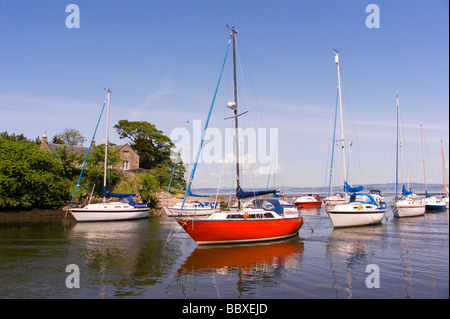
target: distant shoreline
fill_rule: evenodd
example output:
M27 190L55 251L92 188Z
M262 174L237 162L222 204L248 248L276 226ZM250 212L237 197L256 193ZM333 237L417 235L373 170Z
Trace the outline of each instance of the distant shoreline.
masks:
M54 222L73 223L77 222L69 212L66 216L67 207L54 209L41 209L35 208L28 210L6 211L0 211L0 225L15 223ZM184 194L168 194L166 199L166 192L161 192L156 195L161 209L152 210L150 216L156 217L163 215L163 211L164 201L169 206L182 201L184 197ZM215 201L222 202L235 201L236 197L234 193L231 192L227 194L221 193L217 195L217 199L215 194L207 197L190 197L187 201L189 202L198 200L205 201ZM304 193L319 193L322 199L328 194L320 191L311 191L311 188L309 189L299 190L294 193L285 193L285 197L289 200L294 197L299 196ZM393 192L389 191L382 194L385 196L394 196ZM442 196L444 192L436 192L430 191L433 195ZM206 191L206 189L196 189L197 193L200 194ZM422 192L416 192L417 195L422 196L426 195ZM370 190L367 187L367 192ZM336 188L335 191L339 192ZM372 189L377 187L371 187Z

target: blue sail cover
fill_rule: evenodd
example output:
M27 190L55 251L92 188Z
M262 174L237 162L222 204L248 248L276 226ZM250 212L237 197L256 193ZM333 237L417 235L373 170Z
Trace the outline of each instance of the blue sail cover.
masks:
M372 204L377 206L381 209L386 209L387 206L384 200L376 201L375 200L370 194L360 193L355 193L350 196L350 202L354 202L367 203ZM364 196L369 200L365 201L356 200L356 196Z
M219 203L217 202L206 202L194 201L200 205L200 206L205 207L209 206L214 209L217 208Z
M275 194L274 192L274 198L281 197L285 196L284 195L284 193L282 192L278 192L278 190Z
M128 201L128 204L135 207L136 208L147 208L149 204L145 203L137 203L135 202L133 197L137 195L136 194L128 193L129 194L123 193L113 193L109 191L107 187L104 187L104 197L107 198L113 197L121 199L126 199L124 200Z
M258 208L266 210L272 210L276 212L277 214L282 215L284 214L284 210L282 205L280 204L279 200L275 199L256 199L254 205L255 203L255 207ZM273 209L267 209L264 205L265 202L268 202L272 204L273 205Z
M112 197L121 198L132 197L137 195L135 194L130 194L114 193L110 192L107 187L104 187L104 197L107 198Z
M243 191L242 188L238 187L236 191L236 195L238 199L242 199L250 197L255 197L257 196L269 194L276 193L276 189L267 190L257 191Z
M412 193L412 191L408 191L405 186L404 184L402 187L402 194L405 195L411 195Z
M188 194L186 195L193 197L209 197L209 195L201 195L192 193L190 189L188 189Z
M344 192L354 193L359 192L363 190L363 186L354 187L350 187L348 183L346 182L345 181L344 188Z

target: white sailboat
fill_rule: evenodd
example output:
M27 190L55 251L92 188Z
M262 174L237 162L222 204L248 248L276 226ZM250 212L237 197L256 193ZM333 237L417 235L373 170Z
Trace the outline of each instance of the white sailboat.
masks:
M422 148L423 160L424 175L425 191L425 196L426 196L424 200L425 204L425 212L438 212L443 211L446 209L446 205L444 201L440 199L433 195L429 195L427 189L427 180L426 176L425 159L424 143L423 138L423 128L421 123L420 127L421 133Z
M346 199L344 194L337 192L329 196L328 196L324 199L326 210L332 209L334 206L345 203Z
M395 193L393 213L395 217L407 217L420 216L425 214L425 203L420 199L411 191L406 189L403 179L403 159L402 144L400 122L399 96L397 94L397 140L396 163L396 193ZM402 196L398 196L398 169L399 165L398 156L398 152L400 149L401 178L402 176Z
M334 228L338 228L360 226L376 224L380 223L385 215L387 209L385 202L381 200L377 202L371 194L358 193L363 190L362 186L354 188L350 187L347 181L345 159L345 152L344 133L342 107L339 61L339 55L338 51L335 51L335 62L337 66L338 76L339 101L340 105L341 135L344 178L344 189L345 193L350 193L349 201L342 204L339 204L327 210L327 213L332 223Z
M111 193L107 187L107 158L109 138L108 139L109 116L111 91L108 89L107 98L107 109L106 132L105 154L104 169L104 181L103 185L104 189L103 199L102 203L89 204L81 208L69 208L69 210L74 217L78 222L114 221L129 220L134 219L147 218L149 215L149 209L147 203L138 203L134 202L133 197L136 194L125 194ZM80 188L80 181L89 152L86 156L85 162L72 198L72 201L78 188ZM115 197L120 200L114 203L106 200L111 197ZM95 132L93 139L94 141Z
M186 202L183 206L183 202L179 202L169 206L165 200L164 204L163 209L165 213L168 217L179 217L184 216L193 217L208 216L215 212L220 211L219 203L217 201L213 202L204 202L196 200L197 201ZM189 120L186 123L187 148L186 155L186 181L189 181L188 174L189 152ZM194 197L210 197L208 196L194 194L189 190L188 195ZM172 178L171 178L166 195L166 199L171 186ZM172 177L176 167L176 162L173 168Z
M444 191L444 195L442 199L446 206L446 209L449 209L449 189L446 182L446 174L445 165L444 152L442 140L441 141L442 160L443 172L443 181Z
M163 209L167 216L172 217L177 217L186 216L193 217L204 216L208 216L216 212L220 211L219 207L218 202L209 202L193 201L185 203L180 202L170 206L164 206Z

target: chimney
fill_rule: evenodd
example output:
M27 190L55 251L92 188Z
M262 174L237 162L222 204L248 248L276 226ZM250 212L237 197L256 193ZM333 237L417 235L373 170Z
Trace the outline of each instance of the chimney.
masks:
M48 143L46 133L44 130L43 135L41 141L41 145L47 145Z
M48 144L47 138L45 130L44 132L41 140L40 147L40 149L43 150L49 150L47 143Z

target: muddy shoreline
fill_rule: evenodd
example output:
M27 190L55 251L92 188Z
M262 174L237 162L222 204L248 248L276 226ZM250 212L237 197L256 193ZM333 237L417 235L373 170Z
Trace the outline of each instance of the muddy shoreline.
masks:
M28 222L32 223L37 222L52 222L75 223L76 221L72 215L67 211L67 207L56 209L35 209L11 211L0 211L0 225L15 223L21 223ZM165 202L169 206L174 204L183 200L184 194L168 194L166 198L166 193L158 193L157 197L160 209L150 210L150 217L165 216L162 208ZM230 199L230 195L218 195L217 201L224 201L228 202ZM216 200L215 196L199 198L203 201L212 201ZM189 198L188 201L194 201L198 198ZM231 200L236 199L233 195Z

